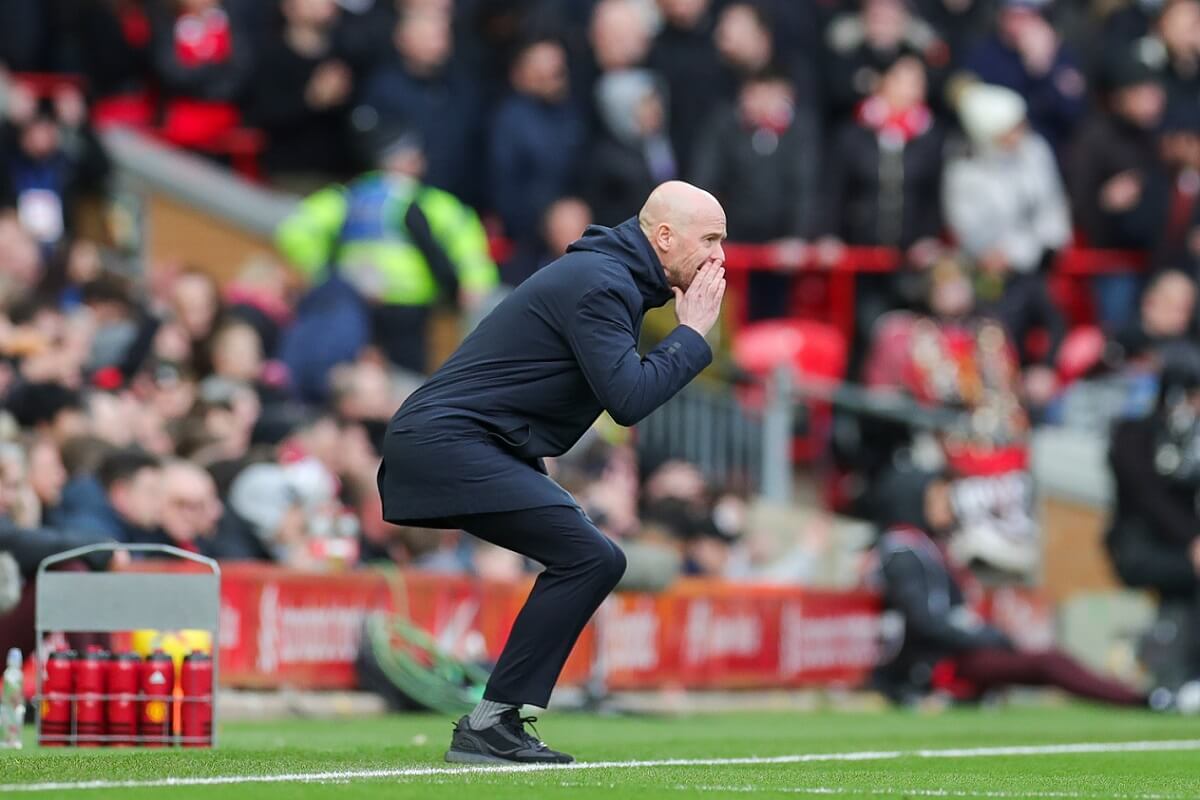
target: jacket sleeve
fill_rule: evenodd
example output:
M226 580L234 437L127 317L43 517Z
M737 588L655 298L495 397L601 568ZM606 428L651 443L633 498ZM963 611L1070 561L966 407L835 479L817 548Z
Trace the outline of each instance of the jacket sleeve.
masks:
M1049 250L1058 250L1070 243L1072 233L1069 204L1062 178L1054 152L1045 140L1038 136L1034 145L1034 165L1041 180L1042 194L1039 211L1033 218L1040 245Z
M888 603L903 615L907 631L950 652L955 653L977 649L1009 646L1008 639L999 631L986 625L970 626L954 618L953 609L949 606L935 609L939 604L931 602L931 592L926 571L919 557L912 550L900 549L882 553L882 568L886 586L885 592Z
M423 255L435 280L440 288L443 297L448 299L453 303L457 302L459 283L456 267L449 257L445 249L432 232L428 218L417 202L412 202L407 208L403 222L413 242Z
M331 186L320 190L299 202L294 211L280 223L275 235L277 248L300 273L310 280L315 279L331 260L346 216L346 202L344 190L341 186Z
M21 528L7 524L0 524L0 551L10 552L24 576L32 578L43 559L77 547L111 540L103 536L80 533L67 534L51 528L29 529ZM106 550L87 555L84 560L92 569L106 569L112 554Z
M608 286L590 290L579 300L568 323L567 336L568 342L592 390L605 409L618 424L628 426L636 424L669 399L711 363L712 353L704 337L688 326L678 326L644 357L638 354L632 322L634 312L619 290Z

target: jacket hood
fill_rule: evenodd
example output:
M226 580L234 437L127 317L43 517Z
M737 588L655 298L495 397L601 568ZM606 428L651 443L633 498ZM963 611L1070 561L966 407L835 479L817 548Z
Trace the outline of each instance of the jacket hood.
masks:
M930 484L938 478L938 474L911 467L896 468L883 478L877 491L876 522L881 530L896 526L905 526L917 528L931 536L935 534L925 514L925 494Z
M663 100L664 116L667 108L666 90L651 71L640 69L630 69L607 73L597 80L594 92L597 110L606 127L615 139L626 145L636 145L644 138L638 126L637 115L640 103L650 93L656 93ZM663 128L667 127L665 118Z
M635 216L612 228L591 224L579 239L568 246L567 252L595 252L614 257L629 269L643 298L645 309L660 307L673 297L664 268L641 229Z

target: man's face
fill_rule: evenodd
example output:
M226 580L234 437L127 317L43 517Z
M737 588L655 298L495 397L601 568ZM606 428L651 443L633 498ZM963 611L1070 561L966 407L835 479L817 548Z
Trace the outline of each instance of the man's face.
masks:
M450 23L446 16L433 13L417 13L403 20L399 25L396 32L396 46L408 65L420 72L434 71L444 65L451 57L453 46Z
M57 125L50 119L38 119L26 127L21 134L21 146L27 156L35 160L42 160L49 157L58 150L60 141Z
M568 86L568 78L565 52L559 44L544 42L533 46L522 55L517 66L517 77L515 83L525 92L547 103L557 103L565 98Z
M743 88L739 97L740 110L743 117L751 124L762 127L787 127L794 116L794 98L793 91L787 83L780 81L748 82Z
M729 7L722 15L714 33L715 43L720 54L729 62L740 65L752 65L771 51L772 43L769 31L765 31L760 25L758 19L748 5L738 4Z
M31 448L29 456L30 463L29 474L30 483L42 504L49 506L57 505L61 497L61 491L67 480L67 475L57 447L51 441L39 441Z
M1161 85L1151 81L1122 89L1117 93L1116 100L1117 110L1122 116L1144 129L1153 129L1161 120L1166 100L1165 93Z
M908 57L898 60L882 77L878 92L893 110L904 110L924 102L926 97L926 78L923 65L915 58Z
M92 434L118 447L127 447L133 443L135 432L134 418L137 412L137 406L133 399L124 395L103 392L94 394L89 400L88 409Z
M903 38L909 22L908 10L900 0L873 0L864 6L862 17L866 38L872 48L879 50L894 50Z
M544 225L544 238L549 251L556 256L565 253L568 246L579 238L592 222L591 210L586 204L576 198L564 198L554 203L546 214Z
M684 29L689 29L696 25L708 8L710 4L709 0L659 0L659 7L663 14L670 23Z
M608 0L596 6L591 27L591 40L598 64L605 70L629 68L637 65L644 57L650 45L650 34L638 9L626 0Z
M339 10L335 0L286 0L282 6L285 17L294 23L321 26L331 24Z
M1197 42L1200 38L1200 3L1188 1L1169 4L1159 18L1158 26L1161 36L1167 47L1174 54L1185 55L1194 53L1197 48Z
M724 213L717 208L696 213L690 220L672 228L668 248L664 253L663 260L669 284L685 291L690 287L700 269L706 266L713 268L723 266L725 259L722 243L726 237L726 222Z
M1185 335L1191 323L1195 308L1196 289L1191 280L1181 273L1169 271L1159 278L1146 293L1142 303L1142 325L1146 332L1153 336L1167 338Z
M163 496L161 471L156 468L148 467L138 471L131 477L113 485L111 497L114 507L121 516L134 525L144 529L154 528L160 524L162 518Z
M168 469L163 479L164 495L161 525L173 541L188 542L199 536L206 536L213 532L219 520L222 508L211 479L201 471L178 467Z

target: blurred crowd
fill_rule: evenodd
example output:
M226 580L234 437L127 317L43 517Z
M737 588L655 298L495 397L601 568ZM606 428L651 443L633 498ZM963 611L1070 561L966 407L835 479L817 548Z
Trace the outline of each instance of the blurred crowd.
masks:
M634 214L654 185L677 177L711 190L726 207L731 241L776 245L780 259L831 266L856 246L892 247L902 255L898 272L857 274L855 316L842 373L877 392L902 393L922 405L968 412L933 439L938 456L920 467L951 482L960 554L1025 577L1036 570L1028 439L1035 424L1073 422L1092 391L1080 377L1122 380L1121 415L1152 411L1144 429L1117 428L1113 456L1119 499L1111 546L1121 579L1188 604L1200 595L1192 415L1198 414L1196 284L1200 271L1200 0L373 0L6 0L0 6L0 63L7 78L0 159L0 606L47 552L100 541L170 544L210 556L325 568L378 561L505 578L531 569L517 557L446 532L396 528L380 522L375 477L385 423L425 370L430 316L439 307L473 315L564 251L589 223L615 224ZM278 231L279 260L248 263L224 286L186 263L132 264L97 231L95 208L114 172L100 135L113 126L133 127L180 148L232 164L249 150L264 181L304 198ZM814 575L805 542L772 543L750 527L748 486L716 486L687 462L640 463L630 441L602 426L552 468L605 531L640 553L643 586L681 574L802 582ZM911 429L867 417L835 426L836 505L887 527L926 520L894 486L897 464L922 445ZM827 301L802 274L754 272L747 293L750 321L788 318L797 297ZM1056 258L1073 245L1130 252L1128 267L1077 281L1066 298L1051 279ZM1185 376L1157 391L1163 361L1173 358ZM496 264L488 237L509 243Z

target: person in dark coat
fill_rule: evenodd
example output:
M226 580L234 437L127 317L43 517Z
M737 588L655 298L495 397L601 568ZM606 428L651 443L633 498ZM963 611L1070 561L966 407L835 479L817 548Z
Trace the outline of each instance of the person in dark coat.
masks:
M333 0L283 0L280 5L284 21L282 29L262 41L258 48L259 62L251 80L245 109L247 120L267 134L270 143L263 156L264 165L271 177L301 176L301 190L311 191L311 183L332 176L341 176L352 166L347 164L345 131L347 107L354 87L353 78L345 56L338 51L334 35L338 8Z
M907 56L919 57L928 67L933 86L930 97L939 98L943 74L950 57L949 49L929 24L916 15L911 5L903 0L863 0L861 7L841 14L832 20L826 31L824 53L827 65L819 72L823 75L826 103L834 120L841 120L853 115L858 105L876 92L883 75L898 59Z
M818 121L810 110L796 102L795 93L787 76L773 70L755 76L742 86L736 106L718 111L697 145L690 180L714 193L728 209L740 241L761 243L812 237L820 189L819 170L821 145ZM749 286L749 311L752 319L786 316L793 276L768 273L752 273Z
M957 566L947 552L947 542L958 525L954 484L943 475L899 468L886 478L882 492L891 499L885 503L880 518L884 531L876 547L879 563L878 576L884 604L884 648L873 679L876 687L896 703L913 703L934 690L973 700L988 691L1016 685L1055 687L1079 697L1122 706L1146 706L1147 696L1125 685L1092 673L1059 650L1023 650L1002 631L981 619L971 608L965 588L973 579L969 571Z
M1180 635L1164 649L1174 651L1171 659L1187 665L1181 671L1186 678L1200 675L1200 566L1200 515L1196 501L1200 494L1200 465L1196 458L1199 430L1196 407L1200 406L1200 350L1192 343L1177 343L1164 350L1159 396L1154 412L1145 418L1122 420L1113 429L1108 460L1115 483L1115 505L1105 543L1115 572L1127 587L1155 591L1162 605L1176 607L1190 624L1183 625Z
M511 631L479 706L458 722L446 760L465 763L513 762L564 763L574 759L551 749L525 732L518 710L525 704L545 707L565 660L589 618L624 572L625 558L620 549L600 532L571 495L547 475L542 458L560 456L571 448L605 410L618 425L634 425L670 398L710 363L713 355L704 337L717 319L724 290L725 213L712 195L678 181L656 187L638 215L613 228L591 226L564 256L527 279L491 312L431 379L410 396L389 423L378 480L385 520L396 525L460 529L546 565ZM635 348L645 312L665 304L674 295L679 325L644 357Z
M425 182L473 203L481 199L482 188L478 175L481 165L477 156L481 142L481 123L479 110L483 102L473 77L465 68L460 55L455 52L450 20L443 13L407 13L397 22L394 33L394 51L389 59L374 68L364 83L361 102L375 110L384 121L406 124L419 132L424 142L427 164Z
M1165 94L1160 80L1148 66L1135 59L1124 59L1110 74L1108 106L1098 110L1082 125L1069 154L1066 175L1074 215L1088 246L1099 248L1153 251L1160 246L1166 229L1172 191L1170 170L1159 152L1158 129L1165 107ZM1139 283L1135 274L1100 275L1093 279L1101 320L1109 331L1117 331L1133 322Z
M827 191L823 197L823 234L851 245L894 247L906 252L909 266L928 267L938 250L937 240L941 227L939 201L945 141L943 131L926 102L926 70L923 62L913 55L902 56L883 72L875 91L858 106L854 121L845 123L835 135L826 170ZM902 289L912 283L913 274L859 274L857 279L855 355L861 354L877 319L902 299Z
M1065 143L1087 108L1086 81L1076 58L1064 44L1043 12L1045 4L1042 0L1005 0L997 17L997 33L977 45L966 57L965 68L986 83L1007 87L1022 95L1028 106L1030 124L1056 149Z
M512 92L500 106L493 119L490 143L490 203L503 222L505 234L518 242L537 235L537 226L545 209L556 199L569 192L575 180L579 157L585 142L584 118L577 104L570 101L566 55L563 46L554 39L542 39L528 43L518 54L511 70Z
M137 450L120 450L107 455L98 467L96 478L78 483L73 482L64 491L62 507L56 519L56 526L63 530L91 534L123 542L132 543L148 541L157 536L161 507L161 474L158 458Z
M714 23L710 0L660 0L665 24L654 40L648 59L648 66L667 80L669 102L668 113L670 137L679 159L683 174L689 171L698 137L711 110L713 87L724 81L724 73L712 39Z
M1200 3L1195 0L1166 0L1159 8L1144 16L1148 28L1140 30L1137 22L1124 34L1126 41L1110 37L1101 53L1101 62L1098 67L1104 79L1109 80L1122 71L1126 62L1131 59L1143 62L1159 76L1166 94L1167 118L1184 117L1194 126L1195 108L1200 91L1200 59L1197 54L1194 31L1200 23ZM1128 9L1136 18L1141 12Z

